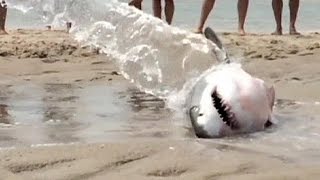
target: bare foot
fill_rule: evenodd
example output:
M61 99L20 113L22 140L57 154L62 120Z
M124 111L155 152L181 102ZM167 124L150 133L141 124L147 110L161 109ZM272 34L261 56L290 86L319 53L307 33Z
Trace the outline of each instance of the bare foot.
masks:
M297 32L295 28L291 29L290 28L289 34L292 35L301 35L301 33Z
M4 30L0 30L0 35L4 35L9 34Z
M129 4L129 6L133 6L140 10L142 10L141 2L140 2L133 0L127 4Z
M245 36L246 34L244 30L245 29L239 29L238 32L240 36Z
M192 31L195 33L198 34L203 34L203 31L201 29L197 29Z
M275 32L271 33L271 35L282 35L282 31L276 30Z

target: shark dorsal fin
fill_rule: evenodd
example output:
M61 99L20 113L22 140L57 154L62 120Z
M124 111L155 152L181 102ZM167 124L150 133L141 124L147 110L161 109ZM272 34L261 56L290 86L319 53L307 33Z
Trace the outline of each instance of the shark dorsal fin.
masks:
M222 42L221 41L218 37L216 33L209 27L208 27L206 28L205 29L204 34L206 38L214 43L219 49L219 51L218 51L215 49L212 50L220 62L229 63L230 63L230 59L228 54L223 46Z

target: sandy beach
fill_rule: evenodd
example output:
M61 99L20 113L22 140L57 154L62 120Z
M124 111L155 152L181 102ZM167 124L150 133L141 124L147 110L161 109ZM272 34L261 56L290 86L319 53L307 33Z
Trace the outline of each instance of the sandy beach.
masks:
M174 134L175 129L166 121L164 116L161 122L142 122L153 127L147 130L141 129L130 133L130 138L116 138L101 140L97 143L78 142L52 146L33 146L23 145L7 136L0 137L1 144L10 144L11 148L5 147L0 150L0 179L109 179L127 179L140 180L159 179L163 180L176 179L212 180L217 179L318 179L320 175L319 147L302 152L296 151L293 155L284 151L273 151L274 147L264 145L253 147L250 142L242 144L234 143L237 139L231 139L226 141L197 139L191 136L173 137L166 134ZM7 96L16 96L10 91L10 87L28 83L45 87L53 84L65 87L66 91L52 90L52 94L68 92L68 86L76 87L82 89L88 86L102 85L106 87L123 87L134 88L134 85L123 78L114 64L106 55L99 54L97 50L83 47L72 39L70 35L62 31L24 30L11 30L8 35L0 37L0 99L2 103ZM275 86L277 100L275 112L281 114L293 114L300 117L311 116L313 121L320 121L320 95L320 33L312 33L301 36L285 36L258 35L238 36L232 33L222 33L222 38L233 57L240 60L245 70ZM14 117L10 117L10 112L6 111L6 104L0 104L0 121L4 124L14 124ZM9 127L4 126L0 130L3 135ZM151 109L137 112L140 113L152 113ZM59 142L65 142L62 135ZM163 102L157 101L158 105L162 106ZM283 128L293 129L292 125ZM61 96L54 95L51 97L56 98ZM65 99L66 103L73 99ZM286 147L276 147L282 150ZM53 103L51 107L58 106Z

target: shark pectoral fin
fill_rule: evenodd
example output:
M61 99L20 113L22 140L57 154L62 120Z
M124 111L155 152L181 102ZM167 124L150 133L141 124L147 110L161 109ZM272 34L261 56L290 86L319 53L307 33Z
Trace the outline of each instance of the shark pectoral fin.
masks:
M273 116L275 115L271 115L271 118L269 120L271 123L276 125L280 122L279 121L276 117Z
M199 117L200 109L198 106L194 106L190 108L189 113L190 118L192 122L196 122L198 117Z
M272 87L268 88L267 93L270 105L271 111L273 109L275 101L275 91L274 86L270 86Z
M216 56L219 61L221 62L230 63L230 59L228 54L223 46L222 42L221 41L218 37L216 33L209 27L206 27L204 33L205 37L214 43L218 47L220 51L219 51L215 49L212 50Z

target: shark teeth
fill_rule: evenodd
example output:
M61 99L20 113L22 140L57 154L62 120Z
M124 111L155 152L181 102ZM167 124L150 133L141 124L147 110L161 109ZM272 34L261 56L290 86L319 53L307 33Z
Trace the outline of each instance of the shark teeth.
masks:
M239 124L235 117L234 113L231 111L231 107L224 101L218 93L215 89L211 95L214 107L216 108L218 113L219 113L220 117L224 123L232 129L239 129Z

